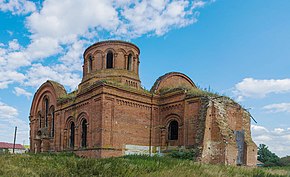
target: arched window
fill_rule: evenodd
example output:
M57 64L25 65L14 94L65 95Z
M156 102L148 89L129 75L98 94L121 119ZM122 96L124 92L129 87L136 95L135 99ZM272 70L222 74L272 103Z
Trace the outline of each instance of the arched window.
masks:
M55 119L55 115L54 106L51 111L51 120L52 118L51 123L51 137L54 137L54 133L55 129L54 124Z
M86 147L87 145L87 121L84 119L82 122L82 128L81 141L81 145L82 147Z
M75 134L75 125L73 121L70 126L70 131L69 146L70 148L74 148L74 144Z
M113 52L112 51L108 51L106 59L106 67L107 69L112 68L113 68Z
M127 70L132 70L132 54L130 54L128 55L127 64Z
M48 125L48 118L49 106L49 102L47 98L46 97L44 101L45 105L45 127L49 126Z
M89 74L92 70L93 66L93 62L91 61L93 61L93 57L90 55L88 59L88 72Z
M177 140L178 138L178 127L179 129L178 124L178 122L174 120L170 122L168 129L168 139L171 140Z

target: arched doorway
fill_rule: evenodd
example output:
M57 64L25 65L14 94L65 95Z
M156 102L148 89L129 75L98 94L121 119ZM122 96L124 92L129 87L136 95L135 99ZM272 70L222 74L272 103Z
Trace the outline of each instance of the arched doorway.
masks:
M178 128L179 130L178 122L176 120L172 120L169 124L168 129L168 140L178 140Z

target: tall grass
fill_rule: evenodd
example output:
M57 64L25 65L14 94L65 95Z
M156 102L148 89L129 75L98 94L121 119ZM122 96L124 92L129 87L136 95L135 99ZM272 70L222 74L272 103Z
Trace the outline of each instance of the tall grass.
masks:
M0 155L0 176L62 176L114 176L183 176L214 177L223 176L227 177L236 176L268 177L281 176L286 176L290 174L287 170L279 169L273 169L271 170L267 169L239 167L216 165L211 165L196 163L189 160L184 160L167 157L130 156L120 157L116 158L98 159L79 158L71 154L60 154L56 155L52 154L25 154L23 155Z

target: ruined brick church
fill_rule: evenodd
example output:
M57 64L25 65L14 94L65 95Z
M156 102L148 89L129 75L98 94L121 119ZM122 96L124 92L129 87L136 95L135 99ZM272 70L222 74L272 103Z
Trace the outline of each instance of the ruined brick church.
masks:
M198 161L212 163L255 166L257 156L257 147L251 138L250 127L250 114L238 104L226 97L210 93L199 89L189 77L184 74L176 72L168 73L158 78L150 91L143 89L139 78L140 50L136 45L128 42L111 40L95 43L86 49L84 53L83 78L76 91L68 94L61 84L53 81L48 81L42 84L34 96L30 112L30 146L32 152L48 152L71 151L80 156L93 157L99 158L104 157L120 156L128 154L162 154L174 149L195 149Z

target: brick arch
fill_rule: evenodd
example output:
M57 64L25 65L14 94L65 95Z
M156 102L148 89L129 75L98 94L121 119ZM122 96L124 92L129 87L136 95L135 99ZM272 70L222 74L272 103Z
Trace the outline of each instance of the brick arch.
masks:
M99 53L102 55L105 55L105 52L101 50L97 50L93 52L92 55L94 56Z
M76 140L80 148L81 147L87 147L88 145L89 123L89 116L87 112L81 112L78 116L76 120L76 124L78 127L78 137L76 137ZM84 146L83 139L83 126L82 128L83 121L86 121L87 123L85 139L87 140L85 140L86 142Z
M95 70L99 70L103 69L104 58L105 54L102 50L98 50L94 51L91 55L95 58L93 58L93 62L92 62L95 69Z
M71 145L71 126L73 122L74 124L74 133L73 137L74 135L73 141L74 141L73 143L75 147L76 143L76 121L74 117L73 116L69 116L66 120L65 124L65 128L66 132L64 139L66 138L66 141L63 142L64 146L64 148L72 148Z
M44 95L42 99L44 101L46 99L48 99L49 104L50 103L50 99L49 92L48 94L44 94Z
M104 54L107 55L108 51L112 51L114 55L115 54L117 53L115 49L111 47L108 47L110 48L106 48L104 51Z
M65 129L68 129L72 121L73 122L76 124L76 119L72 116L70 116L66 119L65 124Z
M80 126L83 120L86 119L88 123L89 121L89 116L87 112L81 112L77 117L76 122L78 126Z
M164 135L166 136L162 137L166 139L163 141L167 142L164 144L171 146L180 146L178 145L182 144L182 138L183 140L182 133L182 127L183 123L181 117L177 114L171 114L167 115L164 121L165 132ZM178 133L177 137L178 136L177 140L170 140L169 137L169 128L170 124L172 121L176 121L178 124Z
M164 120L164 125L167 126L172 120L176 120L179 124L180 125L182 125L182 121L180 116L177 114L173 114L175 113L167 115L165 119L164 118L165 122Z
M127 53L127 55L132 54L133 57L136 57L136 55L133 50L128 50Z
M50 111L50 107L56 105L56 101L57 97L55 93L53 88L50 88L52 87L48 85L43 88L38 90L34 97L31 108L30 116L32 116L35 121L35 124L31 123L33 124L30 126L34 126L34 129L38 129L40 128L40 124L39 113L41 113L41 128L44 128L46 123L46 119L45 121L46 115L46 109L45 102L46 98L48 100L47 119L47 127L49 127L50 115L51 117Z
M123 53L125 57L126 54L127 55L128 52L122 48L118 48L117 50L119 53L119 51Z
M49 103L55 103L56 105L56 98L53 92L49 89L45 90L41 93L40 93L36 96L37 98L33 100L32 105L33 111L30 112L32 113L30 114L35 115L37 110L41 110L42 112L43 113L45 105L44 101L45 101L46 97L47 98Z
M105 63L104 61L105 65L105 69L109 69L107 68L108 63L107 62L107 57L110 50L112 53L112 58L113 56L112 61L112 68L109 68L110 69L114 69L116 64L116 55L117 53L115 49L113 48L107 48L105 51L105 59L104 57Z
M67 93L64 87L60 84L56 82L48 80L48 81L41 85L40 87L35 94L33 98L31 107L30 112L30 116L35 116L39 110L39 106L42 99L45 95L49 95L50 99L50 103L51 101L52 105L56 105L56 103L57 99L63 95L66 95Z
M84 56L85 60L88 56L92 55L94 57L97 53L101 53L102 56L103 54L104 56L105 52L101 50L96 50L91 53L86 53Z
M121 47L117 48L118 57L117 55L118 60L115 66L115 69L126 69L126 62L127 64L126 59L128 57L126 57L128 54L126 50Z
M49 109L49 113L52 113L50 112L55 111L55 105L50 105Z

